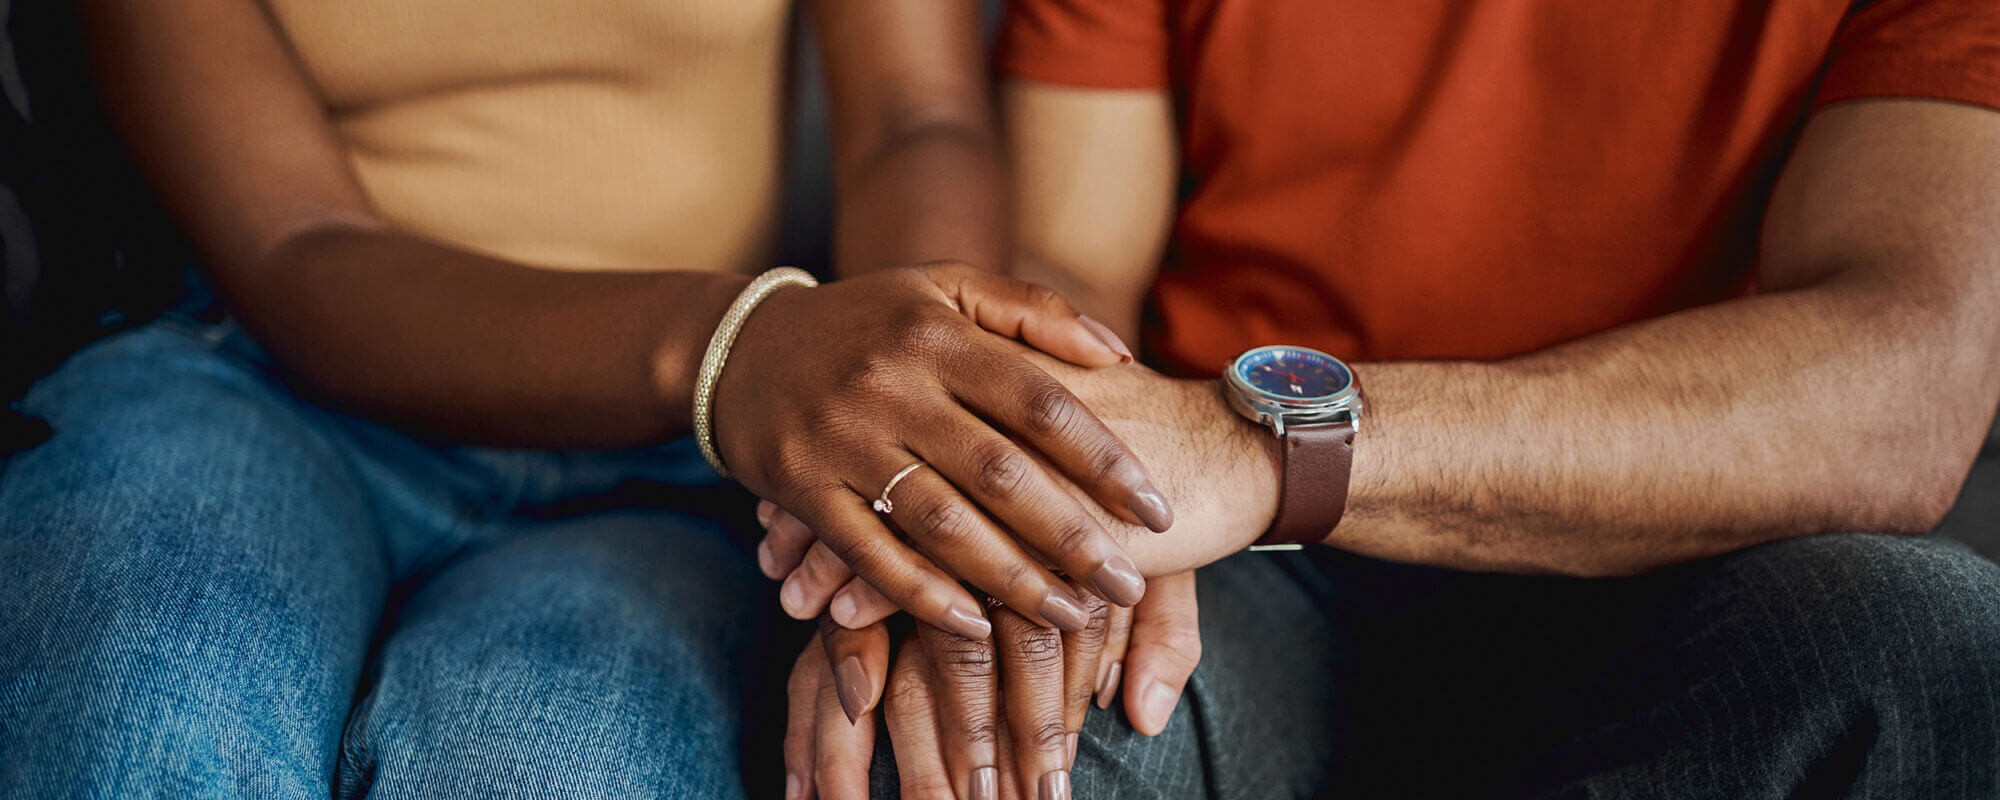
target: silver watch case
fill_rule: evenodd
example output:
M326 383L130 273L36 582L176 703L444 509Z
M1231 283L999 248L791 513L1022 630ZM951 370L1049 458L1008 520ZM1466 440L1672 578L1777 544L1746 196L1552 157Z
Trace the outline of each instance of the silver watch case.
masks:
M1257 348L1240 355L1225 373L1226 399L1231 408L1244 417L1268 428L1277 436L1283 436L1287 425L1298 425L1346 422L1358 433L1363 409L1359 378L1349 366L1330 355L1326 356L1346 369L1351 379L1348 385L1340 391L1329 396L1306 399L1285 397L1271 393L1250 384L1242 378L1237 365L1245 357L1268 348ZM1303 350L1297 347L1284 347L1289 350Z

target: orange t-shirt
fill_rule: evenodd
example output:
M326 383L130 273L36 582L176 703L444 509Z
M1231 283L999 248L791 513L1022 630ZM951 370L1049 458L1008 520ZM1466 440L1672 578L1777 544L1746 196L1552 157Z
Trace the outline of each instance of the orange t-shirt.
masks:
M1149 301L1147 351L1160 367L1184 373L1215 374L1240 351L1261 344L1301 344L1355 359L1503 357L1747 291L1755 267L1757 230L1768 192L1808 112L1827 103L1869 96L1932 97L2000 107L2000 0L1881 0L1851 4L1849 0L1710 0L1646 3L1604 0L1011 0L997 59L1003 72L1028 80L1084 87L1171 89L1177 101L1183 189L1168 256Z

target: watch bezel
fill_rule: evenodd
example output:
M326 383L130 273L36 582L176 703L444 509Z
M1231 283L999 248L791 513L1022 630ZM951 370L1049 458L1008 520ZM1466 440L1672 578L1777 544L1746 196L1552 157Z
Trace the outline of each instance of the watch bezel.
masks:
M1289 345L1269 345L1245 351L1232 360L1225 375L1225 384L1232 390L1226 393L1229 405L1239 414L1271 429L1275 435L1283 436L1287 426L1347 422L1358 431L1362 407L1359 376L1346 362L1329 354L1311 348ZM1274 350L1308 353L1330 360L1346 371L1350 381L1339 392L1311 398L1290 398L1272 393L1250 384L1242 375L1241 365L1248 358Z

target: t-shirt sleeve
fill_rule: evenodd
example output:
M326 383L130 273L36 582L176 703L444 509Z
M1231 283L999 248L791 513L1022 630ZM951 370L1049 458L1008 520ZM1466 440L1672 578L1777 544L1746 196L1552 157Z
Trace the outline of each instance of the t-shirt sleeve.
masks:
M1170 42L1166 0L1008 0L996 47L996 62L1000 72L1023 79L1089 88L1144 89L1168 87Z
M1875 0L1847 18L1829 50L1827 70L1814 105L1871 97L1912 97L1951 100L2000 109L2000 0Z

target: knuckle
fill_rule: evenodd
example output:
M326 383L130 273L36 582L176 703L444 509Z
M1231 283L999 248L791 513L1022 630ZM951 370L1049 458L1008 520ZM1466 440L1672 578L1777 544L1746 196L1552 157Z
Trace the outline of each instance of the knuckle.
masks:
M1025 301L1034 306L1059 309L1066 308L1068 304L1067 300L1054 290L1046 286L1035 283L1022 282L1021 285Z
M971 521L969 508L947 496L933 495L922 500L917 508L913 509L914 525L909 533L928 542L947 544L963 540L967 534Z
M930 688L924 676L915 670L904 669L893 673L885 690L886 701L891 707L915 711L926 707L931 703L932 695Z
M1060 669L1062 664L1062 649L1060 636L1054 629L1038 628L1035 632L1021 638L1010 646L1010 662L1027 671Z
M992 499L1003 500L1014 497L1021 489L1033 468L1029 463L1027 456L1010 444L1003 442L994 442L983 446L975 456L976 470L975 485L982 494Z
M982 679L995 673L996 659L993 648L989 644L953 637L952 641L940 643L935 656L936 667L944 674L954 679Z
M1202 638L1194 631L1177 628L1165 634L1161 642L1162 646L1184 659L1189 670L1199 663L1202 653Z
M1138 463L1118 442L1108 442L1090 457L1089 466L1092 476L1097 483L1113 483L1126 476L1142 474L1143 470Z
M1060 385L1051 380L1037 380L1026 391L1022 405L1026 413L1025 424L1033 435L1048 437L1060 437L1074 422L1079 412L1079 407L1074 397Z
M1038 720L1029 726L1028 735L1035 748L1041 750L1059 749L1066 748L1066 741L1069 730L1059 713L1048 719Z
M1050 557L1057 558L1066 555L1082 557L1089 553L1090 547L1098 532L1098 528L1092 521L1074 517L1058 522L1051 530L1050 536L1047 541Z

